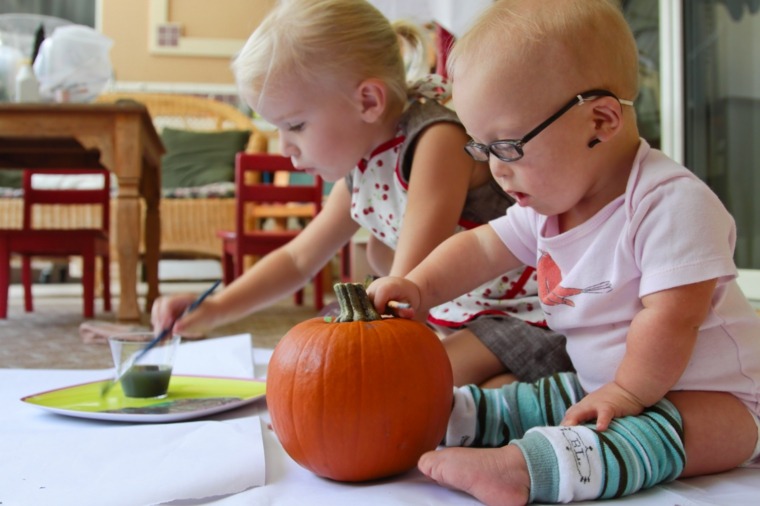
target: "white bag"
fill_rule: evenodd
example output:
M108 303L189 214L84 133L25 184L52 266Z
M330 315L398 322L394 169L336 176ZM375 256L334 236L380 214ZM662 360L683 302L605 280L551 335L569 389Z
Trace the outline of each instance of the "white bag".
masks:
M103 90L112 76L112 67L108 53L113 43L111 39L91 28L83 25L68 25L56 28L52 35L43 41L37 58L34 64L34 71L40 84L40 95L43 100L52 101L88 102L94 100Z

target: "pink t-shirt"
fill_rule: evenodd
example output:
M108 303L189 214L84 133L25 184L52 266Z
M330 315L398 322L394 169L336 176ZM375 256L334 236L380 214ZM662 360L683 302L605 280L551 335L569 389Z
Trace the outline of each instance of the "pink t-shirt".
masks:
M632 319L642 308L640 297L665 289L715 278L719 280L708 317L701 327L692 360L673 390L703 390L732 392L760 416L760 320L738 287L733 254L736 237L734 221L716 195L692 173L642 141L624 193L581 225L559 235L556 216L542 216L530 208L512 206L505 217L491 221L491 225L507 246L520 260L537 268L540 300L550 327L567 336L567 349L585 391L593 391L612 380L625 352L627 332Z

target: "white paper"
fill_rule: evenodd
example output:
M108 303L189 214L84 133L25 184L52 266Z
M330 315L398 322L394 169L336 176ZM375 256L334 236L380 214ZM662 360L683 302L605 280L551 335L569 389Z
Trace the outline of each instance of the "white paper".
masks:
M201 421L162 425L131 425L106 423L51 414L18 400L24 395L108 377L106 371L21 370L0 369L0 503L4 506L86 506L90 504L142 506L160 501L176 506L242 506L261 505L284 506L383 506L416 504L477 506L479 502L466 494L442 487L415 470L393 478L360 484L346 484L320 478L295 463L285 452L274 434L266 428L266 403L260 402L244 408L245 416L235 411L213 417L224 422ZM709 504L756 505L760 471L756 469L736 469L717 475L679 480L610 502L627 506L701 506ZM250 338L246 335L187 343L182 346L188 368L182 374L203 374L235 377L234 370L249 370ZM256 376L263 377L272 350L253 350ZM131 461L115 460L112 454L117 445ZM249 413L260 415L262 424ZM231 491L239 487L248 487L240 492ZM264 455L268 460L266 473L264 467ZM142 437L149 428L152 436ZM596 502L577 503L593 506Z
M172 373L185 375L189 374L252 379L254 377L252 343L250 333L232 336L195 341L186 341L181 344L176 357Z
M265 483L265 463L260 421L257 416L223 422L208 421L155 425L105 425L85 430L67 430L38 433L22 432L0 440L0 501L3 506L58 506L62 505L93 506L127 506L150 505L180 499L211 497L239 492Z
M109 371L0 371L0 488L0 505L5 506L90 506L142 506L189 499L199 500L233 494L265 484L265 457L260 418L256 416L233 416L233 411L221 417L225 421L196 421L162 424L140 424L106 423L50 414L20 401L20 397L46 389L53 389L109 377ZM175 364L175 373L242 378L253 378L253 358L250 334L182 343Z

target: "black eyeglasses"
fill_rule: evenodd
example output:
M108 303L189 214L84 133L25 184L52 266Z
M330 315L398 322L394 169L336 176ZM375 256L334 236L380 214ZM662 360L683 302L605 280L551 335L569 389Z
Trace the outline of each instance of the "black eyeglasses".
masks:
M615 94L609 91L597 89L584 92L577 95L559 110L520 139L497 140L489 144L481 144L471 140L465 145L464 149L474 160L484 162L489 161L489 155L492 154L502 161L511 162L521 159L524 155L523 146L574 106L583 104L588 100L604 96L614 97L622 105L634 106L632 101L618 98Z

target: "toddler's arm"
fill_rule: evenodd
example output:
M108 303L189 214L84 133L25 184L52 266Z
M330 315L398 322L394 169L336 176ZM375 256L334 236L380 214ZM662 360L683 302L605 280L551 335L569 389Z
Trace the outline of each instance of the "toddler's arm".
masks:
M485 164L476 164L462 148L469 139L462 126L452 123L439 123L428 127L420 134L416 142L407 192L407 202L403 220L400 228L398 241L390 270L384 272L393 276L404 276L414 268L440 244L454 234L464 208L469 188L482 184L491 179L490 172Z
M311 279L351 237L359 226L350 217L350 196L344 182L339 180L335 185L322 211L289 243L259 260L239 278L219 292L210 297L194 311L179 319L174 328L177 333L190 336L203 335L213 328L236 320L272 304L281 298L293 293ZM182 313L193 298L187 295L158 299L152 311L152 324L155 329L161 329Z
M403 279L399 278L381 278L370 285L368 292L378 310L382 312L390 300L409 302L413 313L419 313L468 292L500 274L518 267L522 264L506 247L489 224L474 229L456 234L440 245ZM402 313L404 317L410 313Z
M596 418L598 430L605 430L612 418L638 414L646 407L653 405L667 394L680 378L687 366L692 354L700 326L707 316L717 281L714 279L669 289L642 297L643 308L632 321L626 341L626 351L613 382L590 394L567 411L563 424L572 425Z

